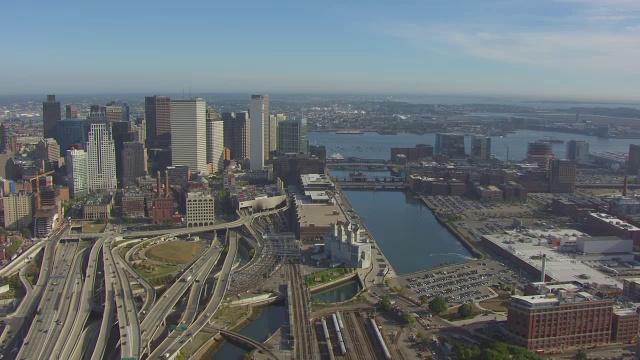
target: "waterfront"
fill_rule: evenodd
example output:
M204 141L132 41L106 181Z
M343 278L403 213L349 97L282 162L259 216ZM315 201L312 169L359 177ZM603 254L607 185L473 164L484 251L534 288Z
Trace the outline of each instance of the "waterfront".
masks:
M357 191L342 191L375 239L377 244L390 262L392 266L399 275L433 267L442 264L456 262L461 262L471 259L471 255L458 239L443 226L437 220L433 213L420 199L416 199L410 191Z
M377 133L369 132L359 135L336 134L332 132L309 132L308 137L310 144L325 145L328 156L338 152L345 157L354 157L390 160L390 147L411 147L417 144L428 144L435 145L435 133L429 133L421 135L409 133L400 133L396 135L381 135ZM621 139L601 138L576 134L529 130L519 130L504 137L492 137L491 153L501 160L506 160L507 154L507 144L509 148L509 160L520 161L526 157L527 143L532 141L548 139L552 137L556 140L564 140L565 143L552 143L552 149L556 157L564 158L566 152L566 140L583 140L590 143L590 152L601 152L605 151L620 152L628 152L630 144L638 141L633 139ZM470 136L465 138L466 152L470 151Z
M360 287L357 281L350 281L345 283L320 291L316 293L312 294L312 299L317 301L328 302L342 302L350 299L357 294L360 289Z

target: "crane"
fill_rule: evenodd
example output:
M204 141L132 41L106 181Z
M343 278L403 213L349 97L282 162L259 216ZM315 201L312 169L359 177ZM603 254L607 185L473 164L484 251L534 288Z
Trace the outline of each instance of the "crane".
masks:
M37 172L35 176L29 179L29 182L36 180L36 184L37 204L37 208L38 210L41 206L40 188L40 184L39 179L42 177L52 174L56 172L57 171L54 170L50 171L41 173ZM33 186L32 189L33 191Z

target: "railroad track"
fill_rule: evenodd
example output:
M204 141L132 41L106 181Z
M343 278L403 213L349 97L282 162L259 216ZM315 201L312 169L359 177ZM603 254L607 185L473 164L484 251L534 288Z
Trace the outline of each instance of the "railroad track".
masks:
M355 349L355 354L352 352L347 354L351 356L350 358L354 360L358 359L361 360L366 360L367 356L361 343L361 338L358 334L353 320L350 312L346 312L342 314L345 322L345 327L349 333L349 336L352 344L351 349Z
M293 329L294 335L296 357L300 359L315 359L315 353L313 350L315 342L312 339L310 330L312 330L309 320L307 304L307 292L305 286L300 277L300 271L297 264L292 263L287 266L288 279L291 286L293 319L294 319Z
M366 343L372 358L377 360L378 356L377 355L378 353L374 347L371 342L372 337L369 333L371 332L367 328L368 324L366 322L366 315L365 317L361 311L356 314L356 322L357 322L361 332L363 334L365 343Z

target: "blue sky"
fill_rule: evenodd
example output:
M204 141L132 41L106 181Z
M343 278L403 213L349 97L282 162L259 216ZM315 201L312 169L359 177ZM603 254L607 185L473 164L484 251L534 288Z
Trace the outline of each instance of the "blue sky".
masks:
M531 0L303 1L107 1L38 1L18 0L1 5L0 30L0 94L87 93L139 92L144 93L178 92L189 87L195 92L268 92L418 94L510 95L543 98L640 100L640 0Z

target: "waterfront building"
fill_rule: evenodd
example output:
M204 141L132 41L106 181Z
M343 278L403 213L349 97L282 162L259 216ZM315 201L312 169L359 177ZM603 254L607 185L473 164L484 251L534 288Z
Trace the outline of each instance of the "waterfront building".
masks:
M89 125L88 139L86 148L87 152L88 177L89 191L117 189L115 146L112 134L112 129L111 124L103 113L91 113L88 119Z
M464 142L464 135L459 134L443 133L436 133L435 155L440 156L445 156L451 159L463 158L466 156Z
M224 124L223 120L215 119L207 119L206 128L206 132L207 164L210 164L213 172L223 171L224 167Z
M195 191L187 193L186 208L186 217L187 227L197 227L215 225L214 197L210 192Z
M2 202L4 214L4 229L19 230L23 228L28 228L32 222L34 209L33 208L33 198L32 193L24 191L19 191L6 194L2 199Z
M391 153L391 160L394 161L398 155L405 155L408 162L416 162L419 160L434 156L434 150L433 146L424 144L419 144L414 147L391 147L390 151Z
M326 165L324 161L317 158L317 157L304 154L287 154L289 155L279 156L273 159L273 170L274 178L278 178L282 180L285 186L298 185L302 175L311 174L326 174Z
M197 173L206 172L207 168L206 157L206 103L204 99L200 98L195 99L171 100L171 157L173 166L182 165L188 166L190 171Z
M163 147L168 147L171 143L171 100L169 96L157 96L145 97L145 119L147 140L146 145L147 148Z
M538 167L545 170L549 168L550 161L553 157L553 153L549 142L541 141L536 141L534 142L529 142L527 149L527 162L538 165Z
M265 126L269 124L269 99L268 95L252 95L250 103L249 118L250 116L250 141L251 145L250 154L250 169L261 171L264 167L264 160L268 159L270 142L264 140L271 136L270 130L265 130Z
M55 95L47 95L47 100L43 104L42 108L43 126L43 138L55 138L57 134L56 125L57 121L61 120L61 107L60 102L55 100Z
M291 154L306 154L308 151L307 128L307 119L303 117L298 119L285 120L278 122L278 140L277 151L278 155Z
M576 292L566 290L562 283L551 286L547 286L542 295L520 296L516 295L511 297L508 308L507 323L507 328L509 335L517 344L533 350L561 349L571 347L583 347L610 343L614 299L601 299L581 290Z
M371 265L371 243L363 241L361 234L361 230L357 224L345 223L330 224L331 232L324 236L324 253L330 260L332 264L336 264L343 263L351 267L362 269L363 268L369 268Z
M309 148L309 154L316 157L321 160L324 161L326 160L326 147L322 145L310 145Z
M572 193L575 191L576 179L576 164L574 161L562 159L553 159L550 163L549 173L550 193Z
M88 178L88 156L85 150L75 149L67 150L66 161L67 172L69 187L71 194L74 198L86 195L89 191Z
M629 144L629 150L627 166L628 174L634 175L638 175L640 168L640 145L634 144Z
M474 135L471 140L471 158L477 161L489 161L491 157L491 138L486 136L480 136Z
M579 140L571 140L567 142L566 155L567 159L575 162L578 164L587 164L589 161L589 143L585 141Z

